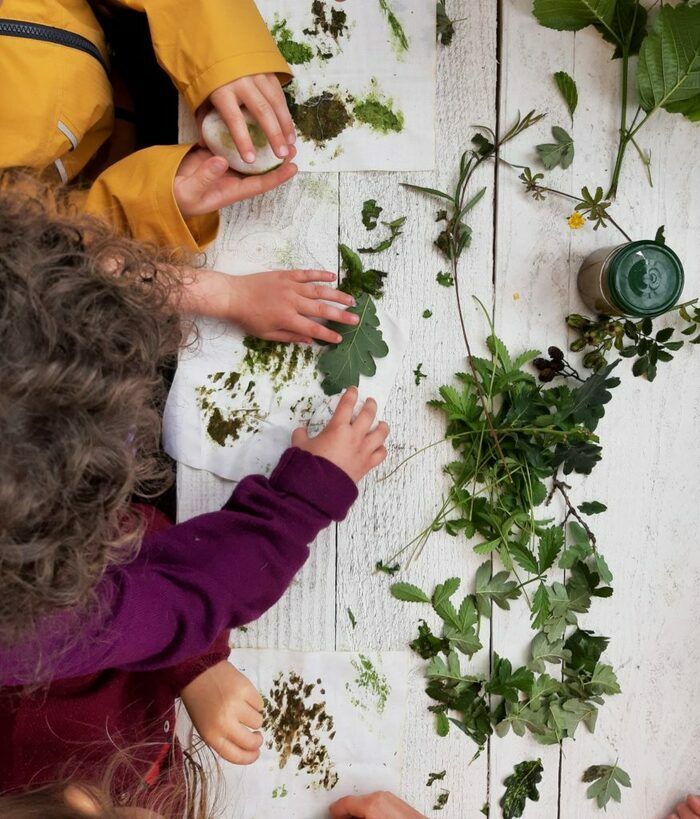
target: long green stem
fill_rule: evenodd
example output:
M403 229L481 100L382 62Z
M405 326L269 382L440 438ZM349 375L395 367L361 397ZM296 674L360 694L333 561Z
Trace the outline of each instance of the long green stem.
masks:
M614 198L616 194L623 162L629 139L629 135L627 131L627 114L628 94L629 72L629 47L626 42L622 47L622 77L621 110L618 149L610 187L606 195L606 199Z

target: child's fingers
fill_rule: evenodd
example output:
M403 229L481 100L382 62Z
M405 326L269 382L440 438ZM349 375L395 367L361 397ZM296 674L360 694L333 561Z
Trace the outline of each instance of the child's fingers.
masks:
M298 289L301 295L308 299L334 301L349 306L353 306L357 303L353 296L342 291L325 285L315 284L302 284Z
M247 87L241 96L248 110L253 116L264 132L275 154L280 158L286 158L289 154L289 149L286 138L282 132L276 111L272 104L256 85L252 84Z
M291 163L284 163L277 168L264 174L245 177L231 175L220 180L216 194L212 195L209 203L211 211L218 210L239 201L255 197L275 188L291 179L298 171L297 166Z
M676 811L679 819L695 819L696 815L685 803L677 804Z
M378 424L378 426L366 436L365 443L371 452L382 446L389 434L389 426L383 421Z
M309 299L301 299L299 303L299 312L303 315L332 321L348 325L356 325L359 321L359 316L355 313L349 311L334 307L322 301Z
M689 795L687 799L687 805L693 810L696 815L700 816L700 796L694 795Z
M328 282L333 281L337 278L335 274L331 272L323 270L305 269L299 269L290 271L288 271L292 280L302 284L311 282L328 281Z
M263 724L263 718L261 713L252 706L247 703L244 703L240 712L240 720L243 725L254 730L259 730Z
M263 75L260 79L259 87L273 108L277 117L280 126L289 144L293 144L296 139L296 132L294 124L288 108L287 102L281 85L276 75Z
M263 743L263 738L261 734L255 731L250 730L239 722L232 722L227 731L227 739L245 751L257 751Z
M256 157L255 151L245 118L237 98L234 93L213 93L212 101L225 123L242 158L247 162L253 162Z
M221 757L232 764L243 765L250 765L257 761L260 755L259 748L251 751L241 748L235 743L227 739L223 739L215 745L210 745Z
M313 344L312 338L300 334L282 330L277 331L273 331L260 336L265 340L287 343Z
M377 411L377 404L374 399L368 398L352 424L354 430L361 434L366 434L370 429L375 419Z
M375 450L372 454L370 458L370 465L372 469L376 467L382 463L386 458L388 453L387 452L386 447L382 446Z
M358 397L358 390L354 387L349 387L345 392L339 401L329 425L348 424L351 422L353 413Z
M331 805L329 809L332 819L353 819L353 817L363 817L366 815L364 811L366 805L363 798L349 796L341 799Z
M292 432L292 436L291 440L292 446L297 447L303 447L310 441L307 428L301 427L296 429Z
M293 324L292 331L301 335L307 336L334 344L342 342L342 336L334 331L310 319L299 317Z

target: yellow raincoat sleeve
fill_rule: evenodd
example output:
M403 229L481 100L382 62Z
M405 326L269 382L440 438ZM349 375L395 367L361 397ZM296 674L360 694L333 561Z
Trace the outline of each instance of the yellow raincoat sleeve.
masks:
M291 71L279 51L253 0L117 0L122 5L146 13L153 43L159 61L194 111L216 88L239 78L259 73L276 73L284 84L291 78Z
M130 235L139 240L153 242L165 247L182 248L198 252L215 239L219 222L218 213L184 219L180 212L173 194L173 184L176 172L183 158L193 146L189 145L157 146L138 151L112 165L97 178L88 192L84 205L87 211L103 218L111 224L117 232Z

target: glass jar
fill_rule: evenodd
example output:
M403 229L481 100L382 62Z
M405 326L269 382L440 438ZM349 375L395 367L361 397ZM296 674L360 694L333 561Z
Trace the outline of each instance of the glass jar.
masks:
M684 282L683 267L678 257L671 249L652 240L642 240L596 250L585 259L578 274L578 287L585 304L597 313L611 316L620 315L636 317L657 316L667 311L676 304L681 295Z

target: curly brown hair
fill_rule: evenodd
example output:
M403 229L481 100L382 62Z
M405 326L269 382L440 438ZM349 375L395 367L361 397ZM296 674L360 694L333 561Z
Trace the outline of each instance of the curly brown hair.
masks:
M161 409L165 391L158 364L177 350L182 336L172 293L179 284L178 267L154 249L114 235L106 225L71 208L67 192L51 188L18 170L0 173L0 642L10 646L31 635L47 616L59 611L82 611L96 603L96 587L108 567L132 558L142 541L143 519L129 504L133 492L151 496L163 490L171 480L170 469L160 452Z

